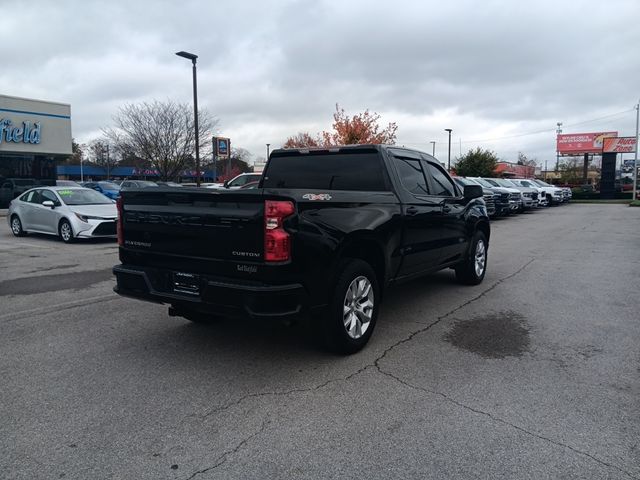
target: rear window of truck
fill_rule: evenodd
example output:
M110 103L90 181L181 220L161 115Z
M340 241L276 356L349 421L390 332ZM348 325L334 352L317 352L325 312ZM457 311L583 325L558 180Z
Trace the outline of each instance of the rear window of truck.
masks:
M387 191L384 167L380 154L377 150L366 151L358 150L353 152L343 151L334 153L325 151L302 153L295 151L272 155L267 166L263 182L263 188L331 190L372 191Z

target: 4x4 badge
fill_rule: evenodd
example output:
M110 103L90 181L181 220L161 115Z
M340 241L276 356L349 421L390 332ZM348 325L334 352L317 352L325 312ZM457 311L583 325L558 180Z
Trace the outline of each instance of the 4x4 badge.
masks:
M327 201L332 199L331 195L327 194L321 194L307 193L302 196L302 198L307 200L314 201Z

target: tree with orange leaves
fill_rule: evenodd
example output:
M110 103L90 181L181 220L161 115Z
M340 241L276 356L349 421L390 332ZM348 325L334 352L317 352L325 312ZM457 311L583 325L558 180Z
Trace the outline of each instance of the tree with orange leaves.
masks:
M318 147L319 145L318 141L312 137L309 133L304 132L300 132L294 136L289 137L283 145L283 148L293 148L314 147Z
M301 132L294 136L287 139L283 146L285 148L316 147L326 147L338 145L371 144L394 144L396 139L397 124L393 122L388 124L384 129L379 126L380 115L367 109L362 113L349 117L341 107L336 103L336 111L333 116L334 120L332 132L323 131L314 138L308 133Z

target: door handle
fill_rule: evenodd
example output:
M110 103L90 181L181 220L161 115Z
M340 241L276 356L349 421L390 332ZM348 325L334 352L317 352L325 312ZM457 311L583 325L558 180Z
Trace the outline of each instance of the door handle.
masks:
M406 209L406 214L412 216L417 214L418 212L418 211L417 207L413 206L411 206Z
M442 208L444 214L445 213L449 213L451 211L451 207L450 206L445 204Z

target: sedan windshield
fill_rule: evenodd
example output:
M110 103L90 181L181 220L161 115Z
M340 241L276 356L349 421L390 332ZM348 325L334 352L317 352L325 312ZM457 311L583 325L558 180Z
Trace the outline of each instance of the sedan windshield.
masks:
M57 190L58 194L66 205L88 205L111 204L114 203L102 194L96 191L88 189L69 189L65 190Z

